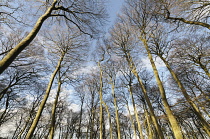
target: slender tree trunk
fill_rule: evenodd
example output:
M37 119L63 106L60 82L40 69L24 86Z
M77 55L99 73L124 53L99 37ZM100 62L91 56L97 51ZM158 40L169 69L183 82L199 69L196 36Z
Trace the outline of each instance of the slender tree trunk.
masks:
M93 138L94 136L93 132L94 134L94 127L95 121L94 123L95 117L96 112L95 111L96 109L93 110L93 108L91 112L91 117L90 130L90 138Z
M178 122L173 114L173 112L171 110L167 100L165 90L163 86L162 81L160 79L159 74L153 59L150 51L148 45L147 41L145 37L145 34L142 38L141 36L140 39L143 43L145 47L145 48L147 51L148 57L152 66L154 74L156 79L157 85L158 85L162 100L164 107L166 111L166 113L172 128L172 130L176 139L183 139L182 131L178 123Z
M90 118L89 120L86 131L86 139L88 139L88 135L90 124Z
M105 139L106 137L106 133L105 120L104 121L105 116L104 107L102 107L103 109L102 113L103 111L102 116L102 118L103 122L102 121L103 125L103 134L102 138Z
M112 131L113 133L112 128L111 116L109 110L109 109L105 102L103 102L104 105L107 112L109 121L109 124L110 128L109 126L110 134L110 139L113 139Z
M144 108L146 120L148 131L148 139L153 139L153 135L151 125L152 125L150 120L148 112L145 105L143 106Z
M134 123L134 121L132 117L130 109L128 103L127 99L126 101L126 105L129 113L129 117L132 124L132 127L134 132L133 135L134 133L134 138L137 139L137 135L136 130Z
M57 66L56 67L56 68L51 76L50 80L47 87L44 97L40 105L34 120L33 121L33 122L26 136L26 139L28 139L32 138L34 131L38 123L41 116L43 110L45 106L47 100L50 93L51 88L55 77L60 68L61 64L63 60L64 55L62 55L58 62Z
M102 91L103 87L103 79L102 81L103 72L101 68L101 66L100 62L98 62L98 66L100 69L100 87L99 91L100 103L100 139L103 139L103 114L102 116L103 112L103 104L102 106L103 98L103 89ZM102 59L101 61L103 61Z
M82 100L80 108L80 114L79 125L78 134L78 138L82 137L81 136L81 127L82 121L83 107L83 100Z
M49 134L50 132L49 139L53 139L55 130L56 116L56 110L59 97L62 83L61 84L60 74L59 72L58 83L58 87L56 96L53 106L52 111L52 115L51 113L52 117L51 125L50 129Z
M129 88L130 96L132 101L132 105L134 109L135 118L137 122L138 129L140 134L140 138L143 139L144 139L144 138L141 125L139 120L138 113L136 108L135 101L133 96L132 85L131 87L131 82L129 82Z
M158 123L157 118L154 113L154 110L150 101L149 97L148 97L146 89L140 77L141 76L139 76L134 63L133 62L132 57L131 57L129 52L125 53L126 55L126 59L129 65L129 67L132 72L137 79L144 95L146 101L150 111L153 122L157 131L158 135L160 139L164 139L164 136L161 129L160 125Z
M168 69L171 74L178 85L182 92L182 93L187 101L193 109L195 114L196 114L199 119L200 120L202 124L204 129L209 136L210 136L210 127L209 125L202 115L199 109L196 105L191 99L182 83L179 79L175 72L172 69L169 64L166 60L165 58L160 55L159 56L162 60Z
M12 139L15 139L13 138L17 139L17 135L18 136L21 131L21 127L20 127L23 122L24 122L23 117L23 115L21 115L19 120L18 125L16 122L16 127L14 132L12 136ZM19 130L19 133L18 132Z
M52 7L49 7L45 13L39 18L31 32L18 44L0 61L0 74L4 72L5 69L9 67L9 66L14 60L22 51L23 50L31 43L36 36L39 31L40 30L42 25L47 18L50 17L53 10L54 9L57 2L57 0L54 0L54 1L51 6Z
M32 116L29 116L26 121L24 126L21 130L20 133L19 133L17 138L20 139L21 139L22 135L27 127L30 121L31 117Z
M1 114L0 119L0 128L1 126L4 122L5 116L6 115L8 110L10 100L9 102L10 98L10 97L7 93L6 103L5 101L6 105L5 103L5 108Z
M112 95L114 99L115 115L116 117L115 116L116 120L117 128L118 133L117 131L118 135L118 139L121 139L120 125L119 117L118 108L117 101L115 93L115 89L114 91L115 87L114 83L112 79L109 80L111 80L111 84L112 88L111 87L112 93Z

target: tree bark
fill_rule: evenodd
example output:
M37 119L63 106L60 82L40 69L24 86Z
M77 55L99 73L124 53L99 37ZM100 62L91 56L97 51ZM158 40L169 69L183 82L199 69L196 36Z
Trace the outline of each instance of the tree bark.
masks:
M34 120L33 121L33 122L26 136L26 139L28 139L32 138L34 132L40 118L43 110L45 106L47 100L50 93L51 88L55 77L60 68L61 64L63 60L64 55L62 55L56 67L56 68L51 76L50 80L47 87L44 97L40 105Z
M51 123L50 132L49 139L53 139L55 130L56 116L56 111L58 100L60 93L62 82L61 84L60 74L59 76L58 79L59 77L58 82L58 87L56 96L53 106L52 110L52 114L50 115L52 115L52 119Z
M143 139L144 139L144 138L141 125L139 120L138 113L136 108L135 101L133 95L132 86L131 88L131 83L129 83L129 89L130 95L132 102L132 103L134 110L135 118L137 122L138 129L140 134L140 138Z
M142 34L144 35L140 37L140 39L143 43L145 48L147 51L148 57L152 66L154 74L156 79L157 85L158 85L162 100L164 107L166 111L166 113L172 128L172 130L176 139L183 139L182 131L175 116L174 116L172 111L171 110L167 100L165 90L163 86L162 81L160 79L159 74L153 59L150 51L149 48L147 41L145 37L145 34Z
M144 95L146 101L150 111L153 122L157 131L158 135L160 139L164 139L164 136L160 126L158 123L157 118L154 113L154 110L150 101L149 97L148 97L146 89L140 77L141 76L139 76L134 63L133 62L132 57L131 57L129 52L126 52L126 59L129 65L129 67L132 72L137 79Z
M103 104L102 106L103 98L103 80L102 82L103 71L102 71L100 62L98 62L98 66L100 69L100 86L99 90L100 104L100 139L103 139ZM102 59L101 61L103 61Z
M112 128L111 116L109 110L109 109L105 102L103 102L104 105L107 112L109 121L109 124L110 128L109 126L110 134L110 139L113 139L112 131L113 133Z
M137 139L137 135L136 130L134 123L134 121L131 114L130 107L129 109L128 101L126 99L126 104L129 114L130 120L132 124L132 127L134 131L133 135L134 133L134 139Z
M120 124L119 117L118 108L117 101L115 93L115 89L114 91L115 87L114 83L112 79L110 79L111 83L111 87L112 85L111 89L112 91L112 95L114 99L115 114L115 115L117 127L117 132L118 130L117 134L118 132L118 139L121 139Z
M182 93L187 101L193 109L195 114L196 114L199 119L203 125L203 127L207 134L210 136L210 127L209 125L202 115L199 109L196 105L191 99L182 83L179 79L175 72L172 69L169 64L163 56L159 55L159 56L164 63L174 79L179 87L181 89Z
M30 33L18 44L0 61L0 73L1 75L4 71L4 70L8 68L9 66L14 60L22 51L23 50L31 43L36 36L39 31L41 28L45 20L49 17L50 17L51 14L53 10L54 9L57 2L57 0L53 0L55 1L53 2L51 7L49 7L45 13L45 14L42 15L37 21L34 27Z
M151 126L152 126L148 112L145 105L143 106L144 108L146 120L148 131L148 139L153 139L153 135Z

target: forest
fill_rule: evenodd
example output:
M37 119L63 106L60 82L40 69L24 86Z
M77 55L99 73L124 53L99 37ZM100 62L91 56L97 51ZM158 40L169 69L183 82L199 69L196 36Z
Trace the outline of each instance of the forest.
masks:
M0 139L210 139L210 0L125 0L115 20L110 26L110 15L108 11L108 0L0 0Z

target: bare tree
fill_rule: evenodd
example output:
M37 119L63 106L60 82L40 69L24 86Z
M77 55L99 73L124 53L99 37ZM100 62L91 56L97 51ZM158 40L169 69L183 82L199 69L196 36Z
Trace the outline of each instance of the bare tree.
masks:
M95 1L90 0L86 1L82 0L78 1L73 1L61 0L63 1L56 0L52 0L54 1L48 1L44 2L44 5L47 6L45 13L41 16L40 16L31 32L24 38L5 56L4 57L0 62L0 74L6 69L9 67L9 66L20 53L33 41L37 34L39 32L45 21L46 20L51 17L58 17L61 18L62 16L64 20L71 29L72 25L77 27L82 33L87 34L92 36L99 32L98 26L102 25L104 20L102 20L106 17L106 13L104 11L103 5L100 4Z
M189 67L192 71L193 68L190 68L191 62L191 61L194 62L199 65L203 65L200 67L205 71L206 68L203 67L209 63L207 62L206 62L208 55L207 57L208 54L202 57L203 58L202 62L207 64L202 64L201 62L201 56L200 57L200 58L194 58L197 57L195 53L199 53L201 54L199 55L203 55L203 53L208 53L208 50L205 49L205 43L199 42L200 43L203 45L199 46L195 47L197 48L192 48L193 46L193 44L196 45L196 43L190 43L192 47L188 48L182 46L189 42L187 41L178 44L182 47L175 46L178 45L171 42L172 41L167 41L167 38L161 30L161 29L153 33L153 37L151 39L150 37L151 43L149 44L151 44L150 48L151 52L152 53L158 56L164 63L174 79L181 90L183 95L192 108L203 124L205 130L209 135L208 130L209 132L209 126L205 119L202 115L199 109L196 105L192 100L190 96L187 91L187 90L182 82L179 78L177 74L173 69L173 64L169 62L170 60L171 59L167 60L168 53L169 54L172 50L172 53L170 57L174 59L178 56L174 56L176 55L180 55L177 57L185 57L183 60L182 62L186 64L188 65L188 59L190 60L189 64L188 69ZM206 72L207 76L208 74L208 69ZM183 62L185 59L186 61L187 62ZM205 51L200 51L202 50L207 50ZM178 60L174 60L172 61L176 61ZM175 53L175 55L172 54ZM189 57L189 58L186 57L190 56ZM172 62L175 63L177 62Z
M202 26L208 29L210 29L209 18L209 11L210 5L209 1L201 0L191 0L187 1L183 0L160 0L156 3L158 3L160 7L160 11L159 11L165 18L165 19L177 22L182 22L186 24Z
M157 119L154 113L154 111L151 103L147 94L147 92L142 80L139 75L135 64L134 63L133 56L132 58L131 52L136 45L139 44L136 42L138 42L135 38L134 34L131 33L132 30L129 30L128 24L122 20L124 19L122 18L121 19L122 22L116 24L111 33L113 42L113 50L114 50L116 54L125 58L128 65L130 69L137 79L139 84L141 88L145 98L148 106L150 110L155 127L158 133L160 138L164 138L163 134L157 121Z
M150 33L156 26L156 22L153 22L153 18L150 13L150 11L154 10L153 5L154 4L151 4L149 5L150 0L145 0L140 2L138 1L127 2L128 5L127 6L124 13L130 22L131 26L133 24L135 28L135 29L139 29L137 33L139 38L143 44L147 52L148 57L150 61L153 71L162 99L165 110L173 131L176 138L182 139L183 138L182 131L171 109L166 96L166 92L162 82L160 79L160 77L155 63L151 53L149 49L148 38L150 37Z
M40 105L35 118L27 135L26 138L31 138L36 127L40 118L45 105L50 93L54 80L61 67L63 67L62 62L65 62L65 60L70 60L72 52L75 51L75 52L79 52L79 48L83 49L81 48L87 43L84 41L80 41L81 37L82 37L80 33L76 32L78 31L76 29L72 34L68 32L64 32L64 34L58 34L57 37L57 41L55 38L53 41L54 44L51 45L52 46L54 45L55 49L53 53L57 53L57 54L59 57L59 59L54 71L52 74L46 90L46 92L42 101ZM65 37L62 35L66 35ZM78 58L78 55L77 56Z

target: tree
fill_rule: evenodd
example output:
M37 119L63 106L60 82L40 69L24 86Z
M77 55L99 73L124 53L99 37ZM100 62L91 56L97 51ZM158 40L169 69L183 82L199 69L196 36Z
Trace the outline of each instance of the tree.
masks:
M124 13L130 22L130 24L133 24L138 31L137 33L139 38L142 42L147 52L148 57L150 61L158 87L159 87L159 91L161 95L164 107L166 111L166 113L170 123L175 136L178 139L182 139L183 137L181 129L175 116L174 116L167 99L165 89L161 80L156 66L151 53L149 49L148 38L150 37L150 33L156 26L156 22L153 22L152 20L152 16L148 13L150 13L150 10L154 10L155 9L150 9L152 4L150 6L149 3L150 1L145 0L140 2L138 1L127 2L128 6L125 8L127 8Z
M209 37L205 35L201 36L197 35L186 36L185 38L184 38L180 40L175 40L177 41L173 43L174 50L175 49L173 53L174 53L174 57L175 57L179 58L175 55L179 55L180 59L180 60L185 61L186 66L188 66L192 69L198 69L197 71L199 72L200 68L210 79L209 65L210 53L208 48L209 44Z
M76 29L74 33L65 32L62 34L58 34L57 37L57 41L55 38L53 41L55 48L54 52L52 53L57 53L59 57L59 59L55 68L55 69L52 74L49 82L43 99L40 105L35 118L27 135L26 138L31 138L36 127L40 118L45 105L50 93L54 80L57 74L62 67L62 62L69 59L70 58L74 58L76 57L71 57L71 52L76 51L74 52L79 52L79 49L86 45L86 42L84 41L80 41L81 37L82 37L80 33L76 32L78 31ZM64 38L63 35L66 35ZM77 55L76 59L78 57Z
M60 71L58 71L58 86L56 95L54 103L52 109L52 111L51 118L52 116L50 128L49 133L50 131L49 136L50 137L48 138L53 139L55 130L56 126L55 128L56 120L56 109L58 102L58 100L61 90L62 83L61 78Z
M142 129L138 114L137 107L136 109L136 104L133 93L133 80L135 79L132 74L132 71L130 70L126 72L127 71L123 71L121 70L122 73L126 81L125 85L127 86L128 90L128 91L130 94L130 96L132 104L134 111L135 119L137 123L138 131L140 133L140 137L143 138L144 138L143 135L143 129ZM127 105L129 112L130 113L129 107Z
M1 122L3 123L7 118L5 118L9 115L10 119L14 116L18 116L19 114L15 112L17 110L21 108L21 103L25 105L24 103L28 102L27 98L24 97L28 95L32 92L36 93L37 88L41 88L40 81L39 83L40 77L38 71L41 71L42 66L34 66L39 64L41 57L40 57L43 53L43 49L42 49L38 46L36 46L34 41L34 43L32 43L30 47L26 48L26 52L27 51L31 53L27 53L24 51L18 56L11 66L12 67L9 67L7 71L0 75L0 80L1 84L0 91L0 101L3 107L0 108L2 109L6 108L1 118ZM19 29L16 33L12 34L8 33L8 34L7 38L6 36L1 39L1 48L2 55L5 55L10 48L12 48L21 38L18 34L23 32L19 31ZM23 102L21 102L21 97L22 99Z
M134 75L136 77L141 88L145 98L148 106L150 110L154 124L160 138L164 138L163 134L157 121L157 119L154 113L154 111L151 103L148 97L146 89L139 75L135 64L134 63L133 58L130 52L131 52L136 45L138 41L135 40L135 38L131 32L133 30L129 30L128 25L123 19L122 17L121 20L122 18L121 22L116 24L113 29L111 33L113 45L113 48L114 52L120 56L120 55L124 58L125 58L128 65L130 69Z
M177 22L179 26L179 24L180 22L191 25L195 25L200 26L205 28L210 29L210 25L208 22L209 8L210 4L209 1L201 0L191 0L187 1L183 0L160 0L156 1L156 7L160 7L158 9L154 14L163 16L166 20Z
M203 66L208 64L209 63L205 61L209 58L205 58L205 56L202 61L207 64L202 64L201 61L201 57L199 58L195 58L196 56L197 55L193 53L202 53L199 55L203 55L203 53L208 53L208 51L206 52L202 50L206 50L205 47L205 43L204 45L201 41L200 43L203 45L198 46L195 48L193 48L193 44L196 45L196 43L188 43L192 44L190 48L186 49L187 48L182 45L186 45L184 44L189 42L185 40L185 42L179 43L182 46L171 48L173 47L169 45L173 45L174 47L174 43L172 43L169 41L167 41L167 38L161 30L161 29L153 33L153 37L151 39L151 46L150 48L152 52L150 53L153 53L159 57L164 63L171 74L173 78L177 84L181 91L183 95L194 111L196 115L197 115L204 127L205 131L209 134L208 132L209 130L209 125L202 115L199 109L196 105L192 100L190 96L187 92L184 85L176 73L172 68L173 65L167 60L167 55L171 49L174 50L173 53L178 54L179 54L178 58L179 57L183 55L187 56L182 60L190 61L189 64L188 68L191 67L191 61L194 62L199 65L203 65L200 68L207 72L206 73L208 76L208 69L207 71L205 70L206 68L203 69L202 67L206 67L207 66ZM186 67L186 63L188 66L188 62L184 62ZM179 51L180 48L183 51ZM172 56L170 57L174 57L176 56ZM189 58L186 57L189 56Z
M116 94L115 92L117 79L116 78L118 71L119 70L115 68L119 67L118 63L109 59L110 60L106 61L106 65L104 66L105 78L107 75L108 80L107 78L108 81L107 81L111 86L111 90L112 94L111 92L113 98L115 111L115 116L117 128L117 135L118 139L122 138L121 137L120 126L120 122L118 108L119 110L118 106Z
M82 0L78 1L71 1L63 0L61 1L55 0L51 1L47 1L43 4L47 6L47 9L43 15L39 17L34 27L28 35L24 38L5 56L4 57L0 62L0 74L6 69L9 67L9 66L20 53L32 42L38 33L46 20L51 17L63 17L64 20L67 24L69 28L72 28L72 26L76 26L82 33L87 34L92 36L96 34L99 31L97 27L101 25L103 20L106 17L106 13L104 11L103 5L101 5L91 0L86 1Z

